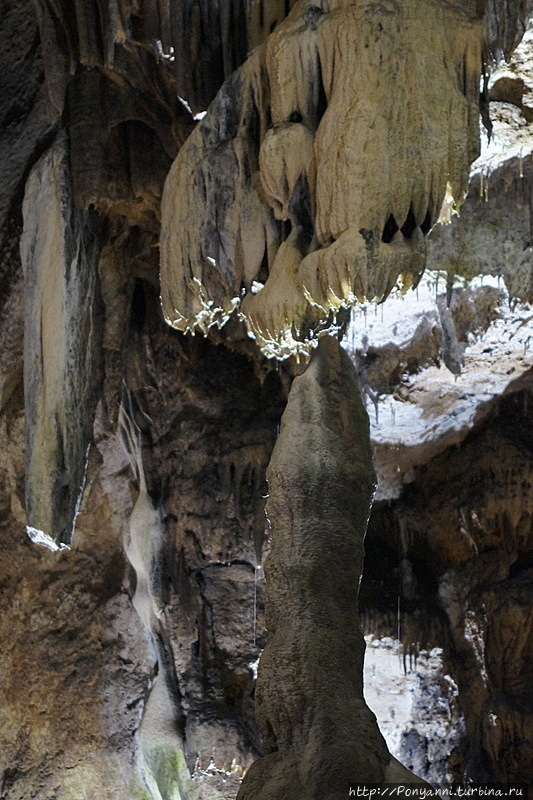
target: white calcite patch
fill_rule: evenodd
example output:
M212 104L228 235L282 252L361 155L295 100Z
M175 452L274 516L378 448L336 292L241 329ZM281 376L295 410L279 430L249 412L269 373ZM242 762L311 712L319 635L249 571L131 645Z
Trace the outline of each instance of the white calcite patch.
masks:
M398 641L389 638L379 639L370 636L365 637L367 643L364 666L364 695L367 703L376 716L382 734L392 755L399 757L401 734L408 725L413 723L413 696L417 681L416 672L404 672L402 646Z
M458 744L464 732L464 723L457 704L458 690L453 678L444 671L441 648L435 647L430 650L421 650L418 656L404 659L403 647L399 641L388 637L380 638L369 634L366 638L366 648L364 666L364 695L367 703L376 716L382 734L392 755L405 763L405 739L413 732L428 743L427 757L431 761Z
M453 445L459 444L474 427L489 413L496 398L520 387L519 379L533 366L533 309L527 304L510 304L505 298L498 310L498 316L481 336L470 335L464 354L464 362L460 375L452 374L444 364L428 367L417 374L404 376L401 393L378 395L373 402L367 401L378 476L377 500L398 497L404 483L408 483L413 477L412 469ZM391 296L381 307L369 304L354 309L351 324L344 345L350 351L364 351L370 346L379 348L389 343L404 347L409 343L424 314L438 314L437 295L445 292L445 280L436 273L428 273L417 288L401 296ZM498 278L486 278L470 283L471 288L483 285L504 289Z
M28 536L33 543L37 545L42 546L54 552L62 550L69 549L68 545L62 544L58 545L50 536L43 531L31 526L26 526L26 531Z

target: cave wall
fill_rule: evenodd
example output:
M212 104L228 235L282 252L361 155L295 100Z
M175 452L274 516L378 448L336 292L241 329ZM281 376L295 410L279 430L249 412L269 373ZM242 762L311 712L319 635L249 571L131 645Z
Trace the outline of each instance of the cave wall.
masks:
M253 709L253 670L265 638L260 567L264 535L264 474L286 395L286 379L260 359L236 353L219 342L190 341L171 332L163 321L158 300L157 216L163 176L178 145L193 117L176 102L162 123L158 80L156 55L146 55L152 75L142 75L144 96L130 99L118 66L111 79L102 69L80 69L68 82L61 123L48 121L57 37L41 19L41 34L47 51L45 80L37 18L25 5L12 3L3 22L4 125L1 140L6 167L2 201L1 433L2 449L2 797L77 797L88 792L111 797L147 797L147 767L170 792L176 747L163 764L150 762L152 738L159 745L166 718L157 705L162 694L180 740L187 739L186 758L198 778L190 793L219 797L232 785L236 794L239 777L260 749ZM164 640L146 630L133 605L138 580L127 558L128 525L139 490L117 427L121 398L128 398L141 429L143 471L165 536L157 584L165 601ZM152 685L169 689L153 695L157 730L141 725ZM24 192L26 217L22 249L20 243Z
M241 73L232 72L290 11L291 3L257 3L248 17L241 6L159 3L24 3L7 0L1 26L3 184L0 190L0 499L2 620L1 793L8 799L94 796L143 798L180 792L183 797L235 797L242 772L264 750L253 712L256 661L265 643L263 558L268 547L264 517L265 475L292 378L302 369L292 361L282 366L262 357L241 324L233 318L205 339L169 329L160 310L158 249L163 182L186 139L190 149L201 131L222 132L208 127L222 102L234 113L241 102ZM472 699L469 726L473 760L479 757L488 774L520 776L525 757L509 746L522 723L504 695L523 698L523 677L504 672L496 656L489 672L496 688ZM265 280L287 229L271 210L277 195L272 191L265 223L253 203L239 226L263 227L268 258L247 232L240 259L249 270L248 283ZM148 577L132 548L132 518L140 497L157 535L148 549ZM503 619L524 603L520 561L513 591L490 584L486 600ZM465 646L463 618L448 612L443 601L439 613L457 649ZM120 408L128 413L138 448L132 462L119 427ZM236 213L217 225L226 249L233 243L238 223ZM149 619L139 613L141 584L144 579L156 601ZM479 615L479 585L467 590L474 625ZM226 77L227 83L194 135L194 115L206 110ZM459 675L465 686L480 679L470 654L470 672ZM287 129L301 135L305 156L308 138L300 123L289 121ZM241 207L255 197L253 187L238 198ZM308 14L307 36L314 36L315 12ZM515 37L516 25L506 22L506 43ZM516 8L508 2L506 19L516 23ZM416 514L404 497L401 515ZM264 91L253 75L251 90Z
M461 449L461 456L450 454L427 467L423 489L415 500L408 491L400 513L404 534L409 542L408 551L419 558L421 537L431 542L425 568L432 562L432 579L437 581L439 604L446 614L452 641L449 656L458 685L469 738L468 771L474 778L507 781L513 776L518 780L528 780L531 758L529 746L532 717L527 698L531 679L530 660L531 553L531 424L526 409L531 400L531 381L530 377L522 391L502 400L491 422L471 434ZM444 495L446 499L446 513L442 512Z
M141 432L143 469L163 535L156 583L165 611L155 630L147 629L134 607L140 578L128 561L132 514L140 491L116 426L101 399L95 415L84 488L69 549L45 549L26 537L22 487L24 474L22 394L3 413L6 474L3 485L3 642L3 796L26 798L29 787L38 798L78 796L89 785L111 797L145 797L146 770L139 772L138 751L149 752L168 713L168 693L162 709L155 702L156 731L142 724L156 677L164 672L172 699L171 721L180 735L184 756L198 780L188 797L206 782L206 797L220 797L230 783L236 795L239 776L261 750L253 709L254 665L265 642L261 564L265 535L263 505L266 492L265 471L287 392L275 370L258 371L247 357L206 341L184 339L163 324L156 292L148 282L138 277L122 323L112 318L118 307L101 309L110 328L124 328L124 349L107 351L103 393L118 409L114 378L119 371L127 383L129 400ZM176 740L166 762L173 770Z
M360 600L364 631L375 636L399 637L403 644L403 667L417 673L417 657L436 648L442 648L441 683L446 676L457 685L458 695L454 703L455 727L464 733L445 752L446 769L456 781L466 772L473 780L492 781L527 780L532 756L528 744L532 717L528 691L530 683L531 534L531 405L532 373L526 356L523 373L511 379L507 390L491 399L471 427L462 434L459 441L430 452L432 445L421 437L419 447L426 447L425 458L400 439L393 450L382 445L376 448L376 464L382 479L381 499L374 504L366 542L366 558ZM435 767L442 755L434 746L427 710L421 709L420 720L406 728L399 751L405 764L430 780L436 780ZM431 697L421 670L421 701L426 707ZM401 488L389 483L390 461L395 464ZM468 381L468 372L457 381ZM440 396L446 395L441 383Z

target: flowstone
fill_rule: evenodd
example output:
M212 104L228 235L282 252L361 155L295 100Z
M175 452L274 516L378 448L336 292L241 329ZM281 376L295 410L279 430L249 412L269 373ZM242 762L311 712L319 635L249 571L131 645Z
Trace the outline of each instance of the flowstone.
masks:
M331 313L358 300L385 298L397 282L406 286L417 280L425 265L425 236L438 217L447 189L459 202L467 188L469 165L478 153L479 78L482 66L483 16L475 2L458 8L432 0L396 2L335 2L313 4L300 0L267 40L223 86L200 123L180 151L167 177L162 202L161 261L161 297L166 320L179 330L207 332L211 326L222 326L237 311L265 354L282 358L312 350Z

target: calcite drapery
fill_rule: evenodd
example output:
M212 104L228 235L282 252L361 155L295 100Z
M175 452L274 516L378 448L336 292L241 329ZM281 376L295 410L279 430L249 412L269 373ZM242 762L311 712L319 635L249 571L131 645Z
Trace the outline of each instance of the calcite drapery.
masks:
M238 307L252 335L267 354L282 357L313 347L316 329L330 314L358 299L382 299L398 281L408 284L422 273L425 257L424 236L438 216L448 186L458 200L466 190L469 165L478 149L478 101L483 39L482 20L474 2L461 9L431 0L421 2L332 2L312 5L300 0L286 19L220 91L204 119L177 156L166 182L162 204L161 275L163 309L168 322L181 330L206 330L212 325L222 325ZM289 248L279 247L288 238Z
M363 543L375 481L370 443L368 417L363 406L355 367L333 337L322 337L304 374L294 381L267 473L270 488L266 511L271 524L272 548L266 563L268 642L261 658L256 693L256 710L267 754L252 765L238 795L239 800L331 799L347 795L350 783L388 780L419 781L390 757L374 717L363 700L362 683L363 640L357 617L357 596L363 561Z
M99 253L98 229L90 212L73 208L66 136L62 135L34 167L27 182L24 204L24 229L21 245L26 291L24 372L26 420L26 508L28 525L50 537L50 542L70 542L77 501L81 490L100 380L97 261Z
M450 225L436 227L432 233L428 257L428 268L444 270L451 276L458 274L469 279L482 273L502 276L511 298L517 298L524 302L533 303L533 278L532 259L533 237L533 165L530 155L533 149L532 121L533 71L532 43L533 32L530 28L506 65L501 65L492 73L489 85L490 112L493 132L493 140L472 167L472 180L459 217Z

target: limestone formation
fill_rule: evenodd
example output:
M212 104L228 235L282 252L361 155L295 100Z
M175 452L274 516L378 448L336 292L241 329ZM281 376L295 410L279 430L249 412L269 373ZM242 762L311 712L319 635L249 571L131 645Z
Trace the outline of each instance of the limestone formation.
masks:
M89 442L92 434L92 422L99 389L101 335L97 305L97 287L98 229L92 214L73 208L66 137L62 136L35 166L27 182L23 211L25 221L21 250L26 286L24 374L26 418L26 501L27 523L34 536L44 535L52 543L69 542L83 484Z
M166 182L162 208L161 273L163 310L169 323L182 330L206 330L213 325L223 325L239 307L252 337L266 353L282 358L314 347L316 327L341 307L366 298L379 300L386 297L398 280L405 285L417 280L425 265L424 236L438 217L447 187L459 201L466 189L469 164L478 152L478 83L481 70L482 26L474 7L459 11L428 0L420 11L420 3L331 3L319 6L299 1L267 41L225 85L173 165ZM311 323L307 318L307 303L319 311ZM423 82L412 83L421 68L426 76Z
M308 402L347 388L346 396L327 400L339 412L356 406L354 376L325 332L339 326L348 304L362 314L371 308L356 301L385 295L399 279L416 281L425 259L426 235L448 184L460 194L477 147L478 77L496 52L509 51L525 24L522 0L408 0L309 2L249 0L3 0L0 33L0 535L0 639L0 794L4 800L162 800L227 800L235 797L246 769L245 797L275 761L290 771L257 787L258 796L277 797L290 773L301 796L347 777L407 779L404 769L390 757L360 694L362 646L355 615L364 516L372 477L366 441L362 491L336 486L327 473L311 476L316 495L301 494L325 524L316 533L322 562L291 568L291 583L310 592L286 598L293 605L308 597L307 612L323 611L329 627L271 613L272 644L303 667L293 680L304 706L295 710L289 681L279 680L267 649L257 694L268 754L255 718L256 665L266 642L263 560L270 544L265 525L266 471L293 379L306 365L264 357L295 354L303 362L323 337L312 366L295 386L292 408L299 419L302 387L313 385ZM440 361L439 314L426 320L409 355L394 333L389 372L365 357L369 385L399 393L402 405L427 426L428 441L412 449L376 448L377 472L397 482L373 512L364 572L374 593L361 618L395 626L400 595L402 636L414 654L418 635L440 634L446 667L457 681L465 722L465 747L453 773L485 779L524 776L528 750L526 623L530 505L529 385L507 374L529 358L526 314L481 415L468 420L446 448L439 433L449 395L404 382L403 361ZM270 575L274 602L290 544L311 545L271 506L277 540ZM332 460L358 479L357 463L348 463L341 427L364 429L340 414L325 418ZM137 470L135 479L120 435L120 402L129 396L137 428L128 448ZM295 449L287 469L309 474L320 453ZM505 218L516 244L524 234L526 200ZM327 652L308 664L317 635L338 647L335 664ZM359 540L344 529L342 511L358 514ZM296 497L276 482L281 455L271 470L272 495ZM509 287L519 264L517 243L505 276ZM529 120L526 79L517 112ZM299 432L290 431L291 411L280 439L299 442ZM304 643L278 640L289 624ZM328 758L339 750L344 760L338 776ZM510 191L498 206L511 209L517 199ZM327 519L318 500L330 489ZM338 553L323 538L329 530L339 543Z
M268 470L269 492L267 507L272 543L266 564L268 641L260 662L255 704L267 754L249 769L238 799L339 798L355 782L377 783L387 779L390 758L374 718L362 697L362 668L364 642L358 622L357 597L363 562L363 543L375 481L366 415L361 398L355 369L336 341L332 337L322 338L303 376L295 378ZM397 769L396 778L415 781L415 777Z

